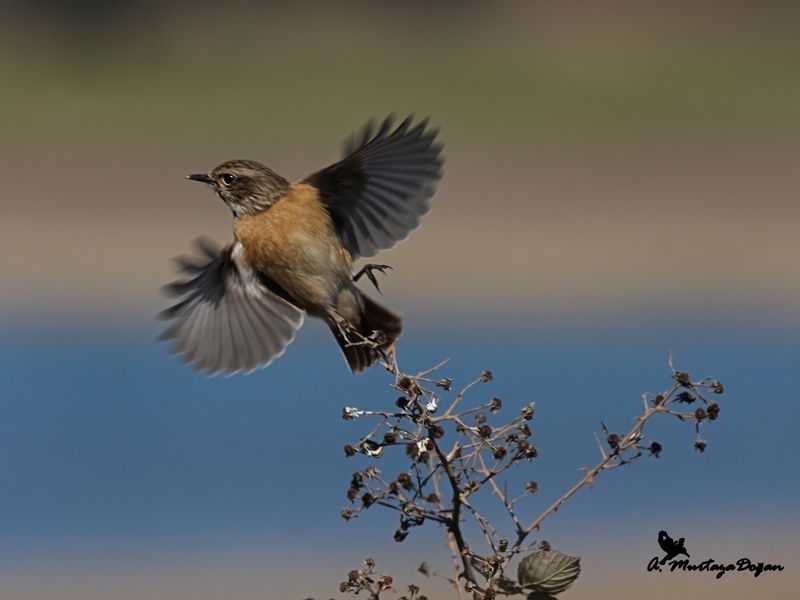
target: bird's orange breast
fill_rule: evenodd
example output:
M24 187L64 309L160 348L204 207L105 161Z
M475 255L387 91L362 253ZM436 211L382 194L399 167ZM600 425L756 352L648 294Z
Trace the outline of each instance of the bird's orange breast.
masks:
M291 186L287 195L258 215L238 217L235 227L236 237L243 245L249 262L274 280L309 310L331 304L344 283L349 280L352 270L351 260L348 252L343 248L330 216L321 201L315 187L305 184L296 184Z

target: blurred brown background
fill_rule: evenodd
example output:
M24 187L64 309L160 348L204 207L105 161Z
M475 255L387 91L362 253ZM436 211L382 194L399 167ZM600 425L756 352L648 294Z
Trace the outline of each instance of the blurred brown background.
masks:
M182 177L233 157L257 158L294 180L337 158L341 140L366 120L392 111L432 116L447 144L447 171L432 215L411 242L384 256L396 269L385 286L409 310L423 298L426 309L455 304L463 312L485 306L505 312L591 319L596 316L696 312L775 315L794 320L800 294L796 257L800 253L797 156L800 103L798 12L794 3L562 3L310 3L163 4L141 0L117 3L43 1L5 4L0 63L5 84L0 115L0 162L3 178L0 265L6 283L1 306L11 312L104 312L146 315L160 305L155 289L170 276L166 259L186 251L189 241L203 232L225 241L230 235L229 215L217 200Z

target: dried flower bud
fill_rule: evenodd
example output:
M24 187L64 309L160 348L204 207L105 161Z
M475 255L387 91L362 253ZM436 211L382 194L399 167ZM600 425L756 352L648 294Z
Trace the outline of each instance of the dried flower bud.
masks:
M660 405L664 402L665 398L663 394L657 394L653 399L653 403L656 407Z
M417 458L418 462L425 463L429 462L430 455L428 451L423 451L425 452L420 452Z
M407 409L410 403L410 401L407 397L403 396L401 396L395 401L395 405L399 408L403 410Z
M718 418L720 411L719 405L715 403L711 403L707 408L707 415L709 420L715 420Z
M365 508L369 508L375 502L375 498L369 493L364 493L361 498L363 505Z
M355 488L352 487L348 489L347 495L347 499L352 502L353 501L358 497L359 490Z
M660 443L654 441L649 445L649 450L650 454L656 458L659 458L660 454L662 451L662 447Z
M686 391L685 391L677 395L677 400L679 403L692 404L696 399L693 395Z
M500 411L502 407L502 400L497 397L493 397L490 402L489 410L493 413L496 413Z
M607 443L613 450L617 450L619 448L620 440L619 435L612 433L607 436Z
M706 449L707 445L705 441L701 440L695 441L694 448L697 450L702 453Z
M443 377L435 382L436 385L446 391L450 391L453 383L452 379L448 377Z
M399 491L399 486L397 482L395 481L391 481L388 486L389 492L393 494L397 494Z
M530 428L527 423L523 423L519 428L519 431L526 437L530 437L532 433Z
M383 443L387 445L390 445L395 443L397 438L396 434L393 432L386 432L383 437Z
M724 391L724 387L721 381L714 381L711 386L711 389L713 393L718 394L722 394Z
M530 444L527 439L519 439L517 444L518 450L524 453L525 452L530 448Z
M339 585L339 589L340 593L345 593L347 592L349 587L347 582L341 582Z
M347 508L343 508L341 512L341 516L344 520L349 521L353 516L353 512L351 509Z
M500 538L498 541L498 549L500 552L504 552L507 550L508 546L508 540L504 538Z
M507 451L505 447L498 447L494 450L493 454L494 458L498 460L502 460L507 454Z
M407 472L403 472L398 475L397 480L398 484L404 488L408 490L413 488L413 484L411 475Z
M418 568L417 570L422 574L427 577L430 576L430 568L429 566L426 562L422 562Z
M532 419L534 415L534 409L533 405L529 405L527 406L526 406L521 409L521 413L522 415L525 420L532 420Z
M442 426L438 425L434 425L431 429L431 432L434 438L438 439L443 437L445 434L445 430Z
M476 425L477 426L478 426L486 422L486 415L483 413L476 413L474 417L474 421Z
M491 437L492 433L492 428L488 425L483 424L485 425L481 425L478 429L478 434L481 438L485 439Z
M404 392L409 392L412 388L413 384L413 380L407 376L403 376L398 380L397 387Z
M487 382L492 381L493 377L493 376L492 372L488 370L484 370L481 375L480 379L482 380L480 381Z
M689 374L685 372L677 371L673 376L676 382L684 386L691 385L691 378Z
M360 447L362 452L368 456L372 457L377 458L381 457L383 451L383 447L379 444L371 440L364 440Z
M348 580L352 582L356 582L360 577L361 575L359 571L357 570L353 570L349 571L347 576Z
M419 451L418 447L416 443L410 443L406 445L406 453L409 457L414 458L418 457Z
M393 582L393 578L389 575L384 574L379 578L378 583L381 588L387 588L391 586Z
M695 419L699 422L703 421L707 416L706 410L704 408L700 407L700 408L696 409L694 415Z
M526 458L531 459L536 458L538 455L538 451L536 447L532 445L531 444L525 452L525 454Z
M356 448L349 444L345 445L344 448L345 456L350 457L354 456L357 452Z
M538 483L535 481L531 480L526 483L525 486L526 491L531 494L536 494L538 490Z
M349 407L347 406L343 408L342 415L343 420L353 420L359 416L359 410L355 407Z
M397 530L396 530L393 537L396 542L402 542L407 537L408 533L408 531L400 529L399 529Z

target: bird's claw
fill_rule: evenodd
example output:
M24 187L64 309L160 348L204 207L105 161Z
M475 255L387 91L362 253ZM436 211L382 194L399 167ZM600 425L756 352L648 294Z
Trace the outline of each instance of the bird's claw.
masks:
M382 294L377 279L372 271L379 271L383 274L386 274L386 270L391 270L394 268L389 265L381 264L367 264L357 273L353 276L353 281L356 282L365 274L378 292Z

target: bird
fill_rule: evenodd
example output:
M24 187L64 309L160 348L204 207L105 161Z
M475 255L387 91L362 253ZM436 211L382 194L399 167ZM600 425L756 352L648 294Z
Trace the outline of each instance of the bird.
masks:
M195 240L195 254L176 258L180 278L162 288L176 302L158 315L171 323L159 338L172 344L169 351L200 372L209 375L247 373L266 366L283 353L308 315L327 322L352 373L362 372L393 352L403 327L402 317L364 293L355 283L365 274L380 292L373 270L385 273L389 265L368 264L354 275L353 263L358 259L367 259L407 238L429 211L443 173L443 145L436 139L440 130L430 127L427 118L415 123L413 115L398 123L391 114L376 126L372 120L345 141L342 159L293 184L260 162L239 159L226 161L209 172L189 175L188 179L208 185L232 212L234 239L222 248L206 237Z

